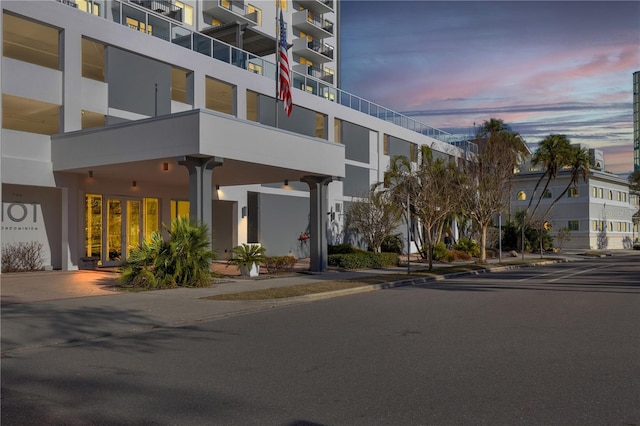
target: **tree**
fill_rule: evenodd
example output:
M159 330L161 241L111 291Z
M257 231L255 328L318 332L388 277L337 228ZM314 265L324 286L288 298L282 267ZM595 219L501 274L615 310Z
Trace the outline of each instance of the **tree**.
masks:
M361 235L373 251L380 252L382 243L393 231L398 225L402 212L401 207L390 199L390 194L384 191L377 191L373 187L363 198L352 203L347 212L347 227Z
M478 147L478 153L462 160L462 172L457 186L459 190L459 198L464 211L478 226L480 233L480 263L486 262L486 249L487 231L495 215L504 210L514 169L526 151L526 147L520 136L514 132L500 120L493 119L483 124L478 131L474 140Z
M546 210L544 216L547 216L550 212L553 206L563 197L564 197L571 187L576 187L580 177L586 182L591 170L592 160L588 150L577 145L571 145L567 154L566 154L564 167L570 167L570 178L568 184L564 189L551 203Z
M433 151L429 146L421 146L416 164L403 156L393 157L389 169L385 172L383 185L390 193L392 199L406 210L409 202L409 216L406 223L410 226L412 218L416 218L418 223L417 230L413 230L414 240L419 242L418 249L422 257L428 259L429 269L432 270L432 254L435 235L441 224L456 210L458 195L455 188L458 170L452 157L435 156Z
M560 169L568 163L571 150L571 145L569 140L566 135L556 134L551 134L541 141L537 150L533 156L531 162L534 167L541 166L544 172L537 181L527 207L528 213L534 198L537 198L536 204L529 216L534 217L542 199L547 191L550 182L556 178ZM536 194L540 184L546 178L544 187L537 197Z

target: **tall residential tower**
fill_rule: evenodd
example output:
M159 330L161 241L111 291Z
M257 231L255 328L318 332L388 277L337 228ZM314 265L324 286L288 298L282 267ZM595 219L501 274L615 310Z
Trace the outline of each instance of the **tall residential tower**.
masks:
M634 170L640 170L640 71L636 71L633 75L633 109L634 131Z

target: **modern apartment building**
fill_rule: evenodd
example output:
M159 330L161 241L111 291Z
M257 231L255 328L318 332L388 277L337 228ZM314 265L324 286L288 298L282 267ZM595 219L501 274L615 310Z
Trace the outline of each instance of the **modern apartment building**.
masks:
M630 249L638 235L638 224L633 218L638 209L638 196L630 192L627 180L605 171L605 159L602 150L590 149L593 165L585 182L581 176L576 186L571 186L567 192L553 207L546 217L544 213L552 202L564 191L570 181L570 171L565 169L560 171L556 179L552 181L544 195L534 218L551 223L551 235L555 237L560 229L565 228L569 230L570 240L564 243L564 249ZM526 209L532 196L535 196L533 206L537 201L539 193L534 195L533 191L543 172L526 164L517 172L510 206L512 217L515 212ZM542 191L543 183L537 191Z
M634 131L634 170L640 170L640 71L633 72L633 109Z
M474 145L455 142L449 134L340 90L337 84L338 0L259 1L237 0L128 1L124 0L44 0L36 1L2 1L2 11L2 131L1 135L2 219L1 244L36 241L42 244L47 267L72 271L91 259L110 266L125 261L130 250L177 216L189 215L209 225L219 258L230 257L230 249L241 242L261 243L270 255L311 256L313 270L322 270L326 264L326 244L342 242L344 209L374 183L380 181L392 155L403 154L413 158L419 145L428 145L444 155L457 155ZM289 118L276 100L276 6L283 10L292 67L293 109ZM303 243L299 239L301 232L310 232L311 238Z

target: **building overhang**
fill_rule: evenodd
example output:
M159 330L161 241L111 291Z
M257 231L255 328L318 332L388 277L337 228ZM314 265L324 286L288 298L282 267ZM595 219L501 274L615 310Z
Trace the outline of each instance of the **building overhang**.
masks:
M205 29L201 33L261 57L267 56L276 53L276 48L277 40L273 37L253 28L249 24L236 21L225 24Z
M52 160L54 172L63 172L94 176L107 179L149 181L158 184L177 185L186 183L188 173L186 168L177 164L177 159L184 156L219 157L224 158L224 164L214 171L214 184L224 186L281 182L285 180L296 181L307 175L341 177L345 175L345 146L209 111L193 110L174 114L135 121L99 128L52 136Z

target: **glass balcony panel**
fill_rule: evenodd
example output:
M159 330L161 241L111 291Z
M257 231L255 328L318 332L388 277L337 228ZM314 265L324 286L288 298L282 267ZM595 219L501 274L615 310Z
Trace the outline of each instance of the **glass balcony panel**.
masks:
M316 81L311 79L307 79L305 88L308 93L317 94L318 94L318 82Z
M113 1L115 2L111 2L111 7L107 8L106 9L106 18L116 23L120 24L121 22L120 15L121 17L120 11L121 13L121 3L118 1Z
M147 32L146 23L146 13L139 10L130 6L123 4L122 7L122 24L132 29L143 32Z
M293 86L294 87L301 90L305 90L305 80L306 80L304 76L296 72L292 73L293 80L292 78Z
M184 28L176 25L172 25L172 43L182 46L186 48L191 49L191 43L192 45L191 36L191 31Z
M166 20L153 15L149 14L148 18L149 24L150 34L158 38L162 39L166 41L170 41L171 37L171 27L170 22Z
M231 63L231 46L225 43L220 42L216 40L213 40L213 58L217 59L227 63Z
M366 114L369 114L369 110L370 104L368 101L362 100L361 99L360 106L360 111Z
M232 47L232 64L240 68L247 69L247 57L248 53L246 52Z
M207 56L212 57L212 39L206 36L194 32L194 50Z
M369 115L373 116L374 117L378 117L378 106L374 104L370 104L369 109Z
M264 62L261 58L251 54L249 54L248 57L248 70L253 73L260 75L262 75L264 70Z
M340 104L349 107L351 104L351 95L345 92L341 92L340 97Z
M351 96L351 98L350 107L355 110L359 111L360 109L360 103L361 99L360 98L355 96Z
M276 68L275 64L271 63L272 62L263 61L264 63L263 75L274 81L276 80Z

